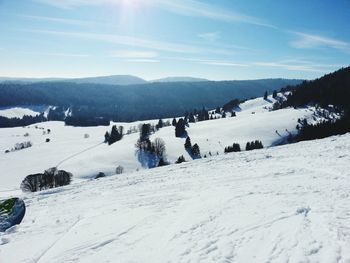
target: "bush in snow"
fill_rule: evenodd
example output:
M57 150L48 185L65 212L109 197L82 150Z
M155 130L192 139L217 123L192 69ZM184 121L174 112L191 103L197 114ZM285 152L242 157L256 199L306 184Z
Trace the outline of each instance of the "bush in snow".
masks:
M191 149L191 153L193 158L201 158L200 149L197 143L193 145Z
M90 135L88 134L84 134L84 138L86 139L90 137Z
M122 174L124 170L124 167L120 165L116 168L116 174Z
M102 178L106 176L103 172L99 172L95 177L95 179Z
M152 143L149 138L146 139L142 141L140 137L135 146L137 149L138 158L142 165L151 168L158 166L162 162L166 163L165 156L165 150L166 152L165 144L163 140L159 138L156 138Z
M183 155L179 156L181 157L178 157L177 161L174 163L179 164L183 162L187 162L186 161Z
M22 182L20 186L21 190L25 192L34 192L48 189L62 186L70 184L72 176L72 174L63 170L57 170L57 168L50 168L43 173L33 174L27 176Z
M14 147L10 150L6 150L5 153L14 152L12 151L17 151L28 148L32 146L32 143L29 141L25 141L27 142L17 143L16 143Z

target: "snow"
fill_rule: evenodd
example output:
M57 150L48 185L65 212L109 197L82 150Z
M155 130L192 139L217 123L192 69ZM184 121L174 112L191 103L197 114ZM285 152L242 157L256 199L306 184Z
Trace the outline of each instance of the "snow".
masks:
M0 235L0 257L5 262L146 262L350 262L350 256L350 139L350 134L340 136L259 150L222 155L181 164L108 177L96 180L76 180L69 186L31 194L20 194L27 206L27 213L22 223Z
M2 170L0 177L0 196L6 196L13 190L17 191L22 180L29 174L42 172L46 169L60 164L59 168L72 172L76 180L80 179L92 178L100 172L110 175L114 175L116 167L120 165L124 167L124 172L129 173L139 170L145 169L138 159L134 146L140 136L137 132L127 135L120 141L110 146L103 144L104 133L112 127L74 127L64 126L64 122L43 122L25 127L0 129L0 166ZM268 102L260 98L240 104L241 111L237 112L237 117L232 117L195 123L190 125L187 130L193 144L197 142L203 155L209 156L209 152L213 155L224 153L224 148L235 143L240 143L242 150L248 141L261 140L265 147L275 145L289 135L289 132L295 133L298 118L310 117L313 113L314 109L295 109L291 108L275 111L268 111L274 100L270 97ZM164 140L166 145L167 160L173 164L179 156L184 155L186 160L192 160L184 148L185 138L175 138L174 126L169 126L161 129L151 136L151 141L158 137ZM12 148L15 144L24 141L31 141L33 145L31 148L5 154L6 150ZM116 123L116 125L123 125L126 132L130 127L149 122L156 124L159 120L128 123ZM50 134L42 134L48 129L52 130ZM29 133L29 137L24 137L24 133ZM84 138L85 134L89 134L89 138ZM50 139L49 143L45 142L46 138Z
M139 133L128 134L120 141L110 146L103 143L104 133L112 127L70 127L61 122L44 122L25 127L0 129L0 198L15 196L23 199L28 209L22 223L0 234L0 262L22 263L27 262L261 262L350 262L350 134L271 148L291 133L295 133L298 118L310 120L322 118L316 114L314 108L269 111L275 100L270 97L266 100L259 98L242 103L237 110L237 117L219 119L190 124L187 130L193 144L199 143L202 155L212 153L213 157L152 169L144 169L138 159L134 145L139 137ZM22 193L18 188L25 175L42 171L59 164L59 168L74 173L72 185L34 193ZM158 137L165 141L168 161L172 163L182 154L187 160L191 159L184 148L185 138L175 138L174 126L162 128L151 136L152 140ZM266 149L223 154L224 147L238 142L244 150L245 142L261 139ZM17 143L31 140L34 146L15 152L3 153ZM125 131L144 122L116 123L124 126ZM125 174L115 175L115 170L118 165L124 166ZM102 171L109 176L95 180L90 179ZM145 121L156 124L158 120Z
M26 115L29 116L36 116L40 114L40 112L37 112L27 108L17 107L13 107L15 108L1 109L0 110L0 116L8 118L24 118L22 117Z

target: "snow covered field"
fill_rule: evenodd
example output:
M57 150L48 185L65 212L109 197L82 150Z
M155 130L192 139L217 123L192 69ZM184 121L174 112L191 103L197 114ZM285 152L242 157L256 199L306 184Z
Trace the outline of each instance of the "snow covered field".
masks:
M16 108L0 109L0 116L2 116L8 118L21 118L26 115L29 116L36 116L40 114L40 112L37 112L30 109L29 108L15 107Z
M234 153L160 168L113 176L96 180L75 181L69 186L22 196L27 205L27 213L22 223L0 235L0 262L24 262L225 262L350 262L350 134L330 138L246 152Z
M134 172L145 168L141 164L135 151L135 144L139 136L138 133L127 135L120 141L110 146L102 144L105 132L111 127L65 127L63 122L46 122L24 127L0 129L0 166L1 170L0 179L0 196L8 196L14 190L18 190L21 182L28 174L39 173L56 165L67 158L69 159L58 167L73 173L74 179L94 177L99 172L103 172L109 175L113 175L117 166L122 165L126 173ZM247 141L261 140L266 148L273 145L288 136L288 132L295 132L298 118L310 117L313 113L313 109L286 109L275 111L268 111L266 107L271 107L274 101L270 96L269 101L259 98L248 101L240 105L241 110L237 112L237 117L206 121L191 124L187 130L193 144L197 143L201 150L202 155L212 153L212 155L223 154L225 147L239 142L243 150ZM165 141L168 162L174 163L180 155L184 155L186 160L192 159L184 148L185 139L175 137L174 126L163 128L151 136L151 141L157 137ZM26 149L5 154L6 150L11 149L15 144L30 140L34 145ZM149 122L156 124L158 120L128 123L116 123L123 126L125 131L130 127ZM52 130L50 134L42 134L48 129ZM51 139L49 143L44 142L47 138ZM89 138L84 138L85 134L89 134ZM68 158L78 153L80 155ZM29 136L23 137L26 132Z

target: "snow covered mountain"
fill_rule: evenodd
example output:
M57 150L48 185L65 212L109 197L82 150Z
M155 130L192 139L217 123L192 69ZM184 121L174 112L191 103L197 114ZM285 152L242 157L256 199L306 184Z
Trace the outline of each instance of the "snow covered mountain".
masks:
M73 173L76 178L93 178L100 172L110 175L114 174L118 165L123 166L125 172L129 173L142 169L148 168L136 153L135 145L139 137L138 132L125 135L122 140L110 146L103 143L105 133L111 127L74 127L64 126L64 122L46 122L31 125L25 128L12 128L0 129L0 166L3 172L0 176L0 190L14 190L19 188L20 183L28 174L41 172L46 169L55 166L64 160L59 167ZM193 123L186 129L193 143L197 143L203 156L223 154L225 147L238 142L243 150L247 141L260 140L266 148L275 145L282 141L291 133L295 133L299 118L311 118L314 112L314 108L304 109L297 109L291 108L275 111L269 111L275 101L271 96L266 100L259 98L243 102L236 110L238 116ZM184 147L185 138L175 138L175 130L173 126L163 128L151 135L151 139L160 138L165 141L167 161L174 163L179 156L183 155L187 161L192 159ZM23 141L31 141L33 146L27 149L6 154L5 151L12 148L15 144ZM136 127L143 123L151 123L156 124L158 120L127 123L116 123L110 124L123 125L126 132L130 127ZM50 134L46 134L46 129L50 129ZM45 139L50 139L50 143L45 143ZM83 138L86 133L89 138Z
M4 262L122 262L328 262L350 262L350 223L349 218L350 204L349 200L350 180L350 134L330 138L247 152L233 153L195 161L95 180L77 181L69 186L23 196L27 205L27 214L21 224L0 235L0 255Z
M105 132L111 127L70 127L61 122L44 122L25 127L0 129L0 198L17 197L23 198L27 207L27 212L21 224L13 227L0 234L0 258L8 262L116 262L220 262L346 262L350 260L349 206L350 174L350 134L325 139L274 147L296 131L299 118L312 122L317 118L316 109L312 107L301 109L288 108L270 111L275 99L270 96L266 99L258 98L241 103L235 110L237 116L192 123L186 129L193 143L197 143L206 159L192 160L184 147L185 138L176 138L173 126L165 127L151 135L151 139L160 138L165 141L167 159L172 165L148 170L137 154L135 146L140 133L126 134L123 139L109 146L103 142ZM19 189L20 183L26 175L39 172L57 165L61 169L74 173L73 182L67 186L34 193L22 193ZM238 142L244 151L246 141L261 140L266 148L258 150L224 154L224 147ZM4 152L16 144L29 140L33 146L18 151ZM124 126L125 131L144 122L156 124L158 120L128 123L115 123ZM173 164L181 154L189 162ZM124 174L114 175L118 165L124 166ZM107 177L93 180L99 172L105 173Z

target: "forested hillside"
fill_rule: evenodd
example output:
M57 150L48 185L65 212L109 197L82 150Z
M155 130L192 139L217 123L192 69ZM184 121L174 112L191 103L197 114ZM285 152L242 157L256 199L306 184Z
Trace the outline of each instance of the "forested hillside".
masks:
M282 107L286 107L290 106L297 107L301 107L307 105L317 105L322 108L341 113L341 119L331 119L326 115L324 116L325 120L320 123L309 123L305 122L301 128L296 140L306 140L326 137L337 134L343 134L350 131L350 67L347 67L326 75L318 79L311 81L306 81L294 87L291 93L286 101L282 103Z
M266 91L271 92L282 88L286 86L300 83L300 80L271 79L264 80L238 81L221 81L165 83L151 83L139 85L119 86L92 84L82 84L61 82L34 83L25 85L17 84L0 84L0 106L33 105L50 105L75 108L73 112L80 112L81 115L88 114L92 114L96 117L105 117L117 121L128 121L157 118L171 117L182 114L186 111L201 107L213 108L225 103L230 99L236 98L241 100L253 97L260 97Z

